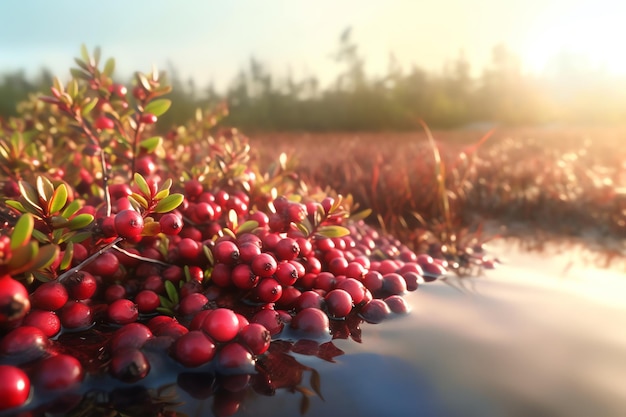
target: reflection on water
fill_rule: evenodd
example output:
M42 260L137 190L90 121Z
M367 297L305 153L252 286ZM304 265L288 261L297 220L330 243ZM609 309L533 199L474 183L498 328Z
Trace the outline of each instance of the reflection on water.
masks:
M626 405L626 274L579 262L576 251L527 252L504 241L492 243L491 251L507 262L482 277L463 280L463 291L454 281L428 283L406 297L413 307L412 313L377 325L366 324L357 319L333 322L334 340L327 343L275 341L269 352L260 359L255 374L221 377L208 373L183 372L173 384L151 389L102 387L86 396L74 415L107 415L113 406L127 415L198 416L217 415L258 416L383 416L580 416L625 416Z

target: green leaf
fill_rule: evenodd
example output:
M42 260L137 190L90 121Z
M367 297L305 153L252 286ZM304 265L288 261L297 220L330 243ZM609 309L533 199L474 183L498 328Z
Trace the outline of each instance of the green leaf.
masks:
M147 91L151 91L151 87L150 83L145 75L139 72L137 72L136 75L138 81L141 86L142 87Z
M40 198L47 202L50 200L54 192L54 187L52 183L46 178L42 176L38 176L36 180L37 191Z
M49 244L50 245L41 246L38 251L38 252L33 261L33 263L29 269L40 269L48 267L58 257L60 250L57 245Z
M98 66L99 63L101 58L101 48L98 46L97 45L94 49L94 55L93 53L94 63L93 61L94 66Z
M74 250L73 245L74 247L73 242L69 242L66 246L64 254L59 266L60 270L63 271L67 270L71 265L71 263L73 256Z
M91 60L88 50L85 44L81 44L80 51L82 59L86 62L90 62Z
M80 232L74 234L70 237L65 239L64 240L68 242L79 243L84 241L92 236L92 232ZM63 235L66 236L68 235Z
M61 214L61 215L67 219L74 215L80 208L80 202L79 204L78 200L74 200L67 205Z
M11 236L11 242L10 246L12 251L16 250L16 249L25 245L30 241L34 227L34 218L31 214L27 213L20 216L14 228L13 232Z
M11 274L15 275L30 269L39 250L39 245L35 242L30 242L25 245L12 250L12 255L9 260L7 265Z
M158 99L150 102L144 109L144 113L150 113L158 117L165 113L169 109L171 105L171 100L167 99Z
M174 305L178 304L179 300L179 297L178 292L174 285L171 281L167 280L165 280L164 284L166 292L168 296L169 300L171 300L174 304Z
M18 184L22 198L35 210L40 213L43 211L39 204L38 198L37 194L31 185L24 181L18 181Z
M86 116L94 109L98 102L98 97L93 97L95 98L87 98L88 101L84 102L81 112L82 116Z
M209 262L209 263L211 266L215 264L215 260L212 252L207 245L203 245L202 249Z
M26 213L28 211L19 201L13 200L6 200L5 203L8 206L22 213Z
M157 307L156 310L158 312L162 314L170 316L174 316L174 313L172 309L170 308L161 307Z
M84 72L80 70L75 68L71 68L70 71L71 75L75 78L77 79L90 80L90 76Z
M67 202L68 193L65 184L60 184L54 191L54 192L48 203L48 213L53 214L58 212L64 207Z
M154 152L157 148L159 146L163 143L163 141L162 137L157 136L146 139L140 142L139 146L143 148L149 153L150 153Z
M159 296L160 303L162 307L167 309L170 310L174 308L176 304L174 303L166 297L162 296Z
M250 232L258 227L258 222L253 220L248 220L243 223L237 228L237 234L241 234L245 233Z
M354 214L350 215L349 219L353 221L356 221L363 220L371 215L372 211L373 210L369 208L364 210L363 210Z
M138 173L134 173L134 182L137 186L144 197L150 197L151 195L148 184L142 175Z
M236 235L235 234L231 229L227 228L223 228L222 231L224 235L227 235L234 239L236 239Z
M155 213L166 213L171 211L178 207L182 203L184 199L183 195L179 193L174 193L176 194L171 194L159 201L155 207L154 210Z
M48 236L42 232L36 229L33 229L32 233L32 237L36 239L38 241L42 243L50 243L50 240Z
M318 229L317 232L320 235L329 238L337 238L346 236L350 234L350 230L342 226L334 225L329 226L323 226Z
M90 224L91 224L94 218L93 215L87 213L83 213L78 215L72 219L68 222L67 227L71 230L76 230L84 228Z
M109 77L113 74L115 67L115 59L111 57L112 58L107 59L103 70L103 74L108 77Z
M148 206L147 200L142 196L137 193L132 193L128 198L129 201L131 205L135 211L140 212L143 210L147 210Z

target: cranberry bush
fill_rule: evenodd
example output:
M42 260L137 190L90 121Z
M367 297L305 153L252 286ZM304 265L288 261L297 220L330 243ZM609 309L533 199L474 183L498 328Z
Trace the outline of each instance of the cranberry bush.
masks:
M264 171L258 166L246 138L234 129L218 130L217 123L226 110L198 111L194 120L159 135L154 124L172 104L165 96L171 88L162 82L158 70L136 74L132 89L113 81L114 59L102 63L98 48L91 54L84 48L66 85L55 79L51 94L23 104L21 117L3 122L0 134L0 173L2 181L0 251L0 372L4 377L0 410L18 407L42 407L43 398L61 398L57 393L78 392L85 378L112 378L127 384L150 385L150 375L195 368L214 375L256 375L263 392L299 385L304 367L294 366L300 378L282 386L272 373L272 358L283 356L271 346L280 340L295 345L306 339L316 348L299 349L327 358L328 344L334 338L350 336L360 341L359 322L378 323L393 313L406 313L410 308L399 296L445 273L445 263L415 253L392 237L383 236L363 222L370 210L357 212L351 197L308 187L298 176L295 165L283 154ZM319 380L312 387L319 395Z

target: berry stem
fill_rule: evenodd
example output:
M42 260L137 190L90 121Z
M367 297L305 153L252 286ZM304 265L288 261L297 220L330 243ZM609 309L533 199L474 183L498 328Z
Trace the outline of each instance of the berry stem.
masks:
M66 279L70 276L80 271L84 267L96 259L96 258L104 253L124 239L118 236L115 240L99 249L99 250L87 258L75 267L70 269L62 274L58 276L57 281L61 282Z
M171 265L167 263L159 260L139 255L129 252L122 248L118 246L113 246L113 249L118 251L132 258L139 260L156 264L164 266L169 266Z

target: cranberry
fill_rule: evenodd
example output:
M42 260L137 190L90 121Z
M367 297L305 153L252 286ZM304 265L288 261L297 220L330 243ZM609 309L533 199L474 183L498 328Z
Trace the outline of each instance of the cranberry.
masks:
M282 287L276 279L272 278L263 278L259 283L256 288L256 294L260 301L267 303L271 303L275 302L279 300L282 294Z
M295 239L286 237L288 238L281 239L276 245L274 250L279 260L290 260L294 259L298 256L300 252L300 248L298 244Z
M30 391L30 380L24 371L14 366L8 365L0 365L0 381L3 381L0 385L0 411L21 406L27 401Z
M111 323L122 324L126 324L134 322L138 319L139 311L138 313L137 305L130 300L126 299L119 299L110 304L107 309L107 317Z
M140 349L145 343L145 342L153 337L151 330L145 325L140 323L129 323L116 330L110 340L110 347L112 352L114 352L128 348Z
M199 330L193 330L179 337L172 347L172 356L179 362L185 366L190 367L196 367L205 364L212 360L216 352L216 347L212 339L203 332Z
M56 281L49 281L42 284L30 295L30 300L34 307L43 310L47 310L54 311L59 309L64 306L68 299L68 295L64 285Z
M363 279L363 283L368 290L375 292L381 290L383 286L383 277L381 273L377 271L369 271L364 275Z
M223 347L218 354L217 361L218 370L222 373L226 374L235 373L239 373L250 370L253 366L253 360L252 355L248 349L239 343L233 342Z
M398 295L392 295L384 299L384 301L389 307L392 312L398 314L405 314L410 311L410 307L408 303L407 303L405 299Z
M196 260L200 254L202 250L201 246L196 241L189 238L184 238L177 244L178 248L179 254L183 259L191 261Z
M232 310L225 308L218 308L211 313L205 320L202 325L202 329L214 340L220 342L228 342L235 338L239 329L239 322L237 316Z
M260 324L269 331L272 336L279 334L283 330L284 326L280 313L274 310L270 309L261 309L252 317L251 322Z
M276 260L273 256L268 253L261 253L255 257L252 261L251 267L254 273L262 277L271 277L275 273L277 266Z
M160 301L159 297L157 293L151 290L142 290L135 296L134 300L137 306L137 310L141 313L151 313L155 311L160 305Z
M107 303L111 303L116 300L126 297L127 292L125 288L120 284L112 284L106 288L104 295L105 300Z
M239 250L237 246L234 242L230 241L222 241L217 243L213 249L213 254L216 261L222 263L229 265L232 265L238 261L240 256Z
M383 290L391 295L399 295L403 294L407 291L407 287L405 279L400 275L396 273L389 273L384 275L383 276Z
M291 326L292 328L305 334L306 336L318 338L319 337L328 336L330 331L328 316L320 310L315 308L305 308L296 314L291 322Z
M158 117L156 115L149 113L145 113L141 115L140 122L146 124L153 124L157 122L158 121Z
M298 277L298 271L295 265L289 262L283 261L277 265L275 276L279 283L284 287L293 285L297 281Z
M99 116L94 122L94 127L99 130L110 130L114 129L115 125L114 121L111 119L103 115L104 116Z
M35 381L37 385L49 390L63 390L75 386L83 380L84 376L84 371L80 362L73 356L65 354L60 354L43 359L37 366L35 376Z
M0 341L0 355L10 358L15 363L26 363L40 358L46 354L49 345L49 341L46 335L39 328L30 326L21 326L14 329L4 336Z
M238 288L243 289L251 289L255 287L258 283L260 279L252 270L250 266L246 264L239 264L233 268L231 275L231 279L233 284Z
M239 248L240 256L240 261L246 263L251 263L254 258L261 253L260 247L256 244L252 242L246 242L240 244Z
M178 308L178 313L183 316L189 316L196 313L200 311L207 305L208 301L207 297L202 294L198 293L192 293L181 299Z
M404 278L406 284L407 290L408 291L414 291L418 289L419 283L422 279L422 275L415 272L408 271L410 272L406 272L402 273L402 277Z
M94 275L98 275L108 277L112 276L118 272L120 265L119 259L112 253L109 251L103 253L97 257L89 264L84 268Z
M77 329L88 328L93 324L92 311L89 306L79 301L70 301L59 311L59 317L64 328L71 329Z
M295 303L296 310L299 311L308 308L312 308L321 309L324 302L324 298L318 293L310 290L302 292L298 298Z
M91 298L95 294L97 287L96 281L93 275L85 271L80 271L71 275L65 282L65 283L69 297L76 300L85 300Z
M61 328L61 323L59 317L54 312L46 310L32 310L24 319L22 323L23 326L30 326L38 328L48 337L53 337L58 334Z
M348 292L352 298L355 305L360 304L363 300L365 296L365 292L366 288L361 282L353 278L347 278L337 284L336 288L344 290Z
M132 209L126 209L128 210L123 210L116 214L114 220L114 226L117 233L120 237L131 239L137 237L142 233L144 226L144 221L140 213Z
M128 383L134 383L146 377L150 370L150 365L146 357L140 350L131 348L114 352L109 365L110 372L115 378Z
M182 229L183 225L183 221L181 217L174 213L165 213L159 220L161 232L169 236L178 235Z
M348 292L344 290L340 289L334 289L326 294L325 298L326 304L327 309L330 315L337 318L342 318L349 314L353 306L353 302L352 298Z
M391 313L390 307L382 300L378 299L373 299L362 307L360 311L360 316L366 321L373 324L379 323L388 317Z
M267 328L258 323L251 323L244 327L240 332L238 337L241 343L249 348L252 353L256 355L262 354L268 350L271 340L271 335Z
M0 327L12 327L30 311L31 304L29 299L28 292L23 284L7 275L0 278Z

